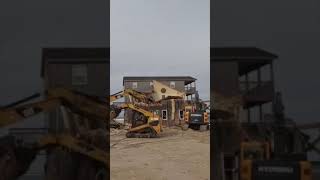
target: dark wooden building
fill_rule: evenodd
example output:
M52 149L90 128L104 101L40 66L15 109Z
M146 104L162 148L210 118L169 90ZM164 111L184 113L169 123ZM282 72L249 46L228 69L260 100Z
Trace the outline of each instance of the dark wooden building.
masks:
M300 131L295 128L295 122L284 115L284 107L281 101L281 93L275 92L273 66L274 60L278 58L276 55L261 49L253 47L219 47L215 48L211 48L211 93L216 92L226 97L231 97L236 96L241 97L242 103L239 118L232 117L229 119L219 119L225 123L219 123L214 127L211 135L213 140L213 166L217 167L220 171L213 169L215 177L221 177L218 171L223 172L220 168L224 167L226 179L230 179L234 176L232 166L236 160L233 156L239 148L240 142L245 139L244 134L252 140L268 140L271 144L271 148L275 157L280 157L284 155L299 154L299 157L304 157L304 153L305 140ZM232 165L226 168L226 164Z
M42 63L41 76L43 80L45 90L51 88L62 87L76 90L88 94L108 99L109 95L109 91L110 59L110 52L109 48L44 48L42 51ZM48 127L50 131L55 131L63 127L59 112L58 110L57 113L49 113Z
M213 72L211 83L213 83L213 91L226 96L234 96L241 95L243 98L243 110L246 111L241 113L241 122L261 121L263 120L264 110L267 114L271 107L271 102L273 101L275 92L274 89L273 66L273 62L277 57L276 55L261 49L253 47L220 47L218 48L212 48L211 51L213 60L211 61L212 65L212 74Z

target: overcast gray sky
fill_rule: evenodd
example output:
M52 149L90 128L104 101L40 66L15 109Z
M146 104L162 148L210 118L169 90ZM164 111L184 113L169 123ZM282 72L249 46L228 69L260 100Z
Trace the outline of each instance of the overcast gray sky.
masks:
M117 92L122 89L122 76L192 76L198 79L197 86L201 98L209 101L210 79L209 63L210 53L210 8L209 0L133 0L111 0L111 20L110 24L111 40L111 92Z
M40 77L41 55L41 48L46 47L97 47L109 45L109 20L108 16L109 12L108 4L108 0L67 0L69 1L59 0L44 1L38 0L33 0L29 1L21 1L17 2L11 1L1 1L0 4L0 63L1 61L0 70L0 100L0 106L30 95L34 93L42 90L43 85Z
M320 31L320 1L316 0L301 1L297 0L284 1L272 0L266 1L244 0L240 1L236 0L214 0L212 3L211 31L212 45L221 46L256 46L271 51L279 56L275 63L275 77L277 89L283 92L283 98L286 108L286 113L300 123L310 121L319 121L320 83L319 73L320 57L319 53Z

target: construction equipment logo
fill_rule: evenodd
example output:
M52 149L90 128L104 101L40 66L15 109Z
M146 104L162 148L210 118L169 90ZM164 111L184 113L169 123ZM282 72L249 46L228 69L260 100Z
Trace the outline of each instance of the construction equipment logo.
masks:
M258 168L258 171L262 173L285 173L290 174L294 172L293 168L291 167L276 167L266 166L262 166Z

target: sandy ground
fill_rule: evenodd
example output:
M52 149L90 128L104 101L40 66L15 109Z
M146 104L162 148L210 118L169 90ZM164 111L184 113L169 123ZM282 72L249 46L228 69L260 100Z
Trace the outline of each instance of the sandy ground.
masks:
M209 179L210 171L209 131L203 132L196 131L189 129L183 132L181 129L171 128L165 128L160 138L151 139L139 138L125 138L125 130L116 130L111 132L111 170L111 180L121 180L125 179L132 180L175 180L179 179L190 180L204 180Z

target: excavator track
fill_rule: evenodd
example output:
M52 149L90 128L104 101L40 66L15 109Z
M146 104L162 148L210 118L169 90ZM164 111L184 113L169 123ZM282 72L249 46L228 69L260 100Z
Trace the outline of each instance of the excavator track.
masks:
M154 138L159 137L153 133L141 133L127 132L126 135L127 138Z
M145 128L144 127L142 132L132 131L127 132L126 135L127 138L156 138L158 137L158 133L152 128L148 127ZM144 126L146 125L141 125ZM137 128L139 128L138 126Z

